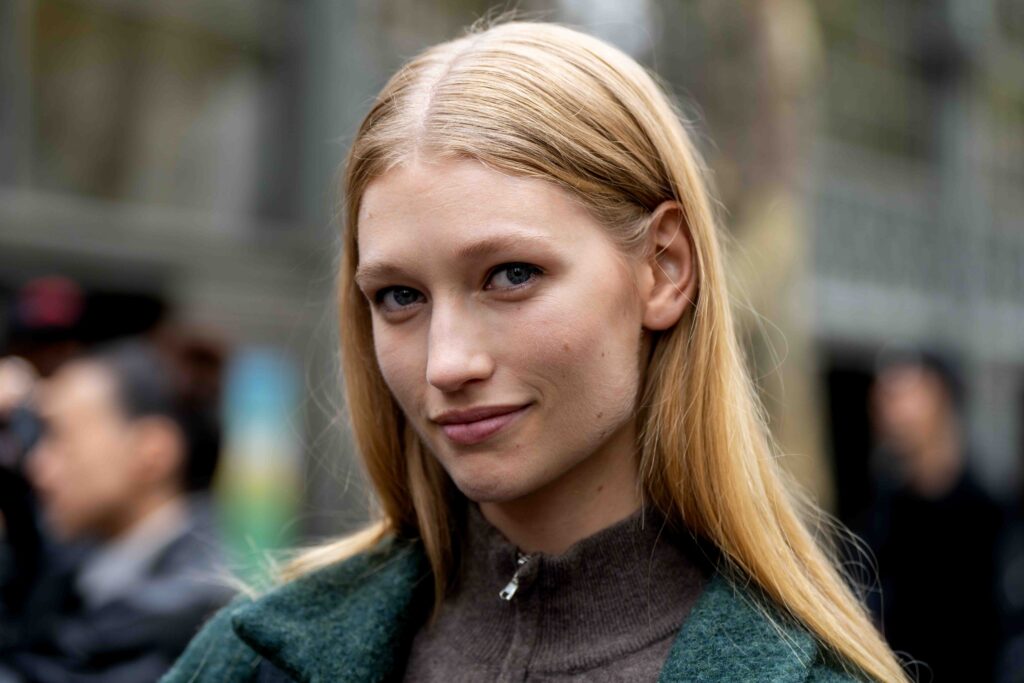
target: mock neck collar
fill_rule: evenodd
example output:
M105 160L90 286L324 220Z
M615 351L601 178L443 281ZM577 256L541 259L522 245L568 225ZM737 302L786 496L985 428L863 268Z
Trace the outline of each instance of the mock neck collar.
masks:
M523 553L489 522L474 503L468 506L460 578L426 637L452 651L484 665L500 663L518 643L526 622L537 634L530 656L530 670L544 672L583 670L642 649L677 632L712 572L690 537L674 533L654 508L646 506L612 525L575 543L563 554L530 553L522 564ZM506 600L498 596L515 575L517 580L513 596Z

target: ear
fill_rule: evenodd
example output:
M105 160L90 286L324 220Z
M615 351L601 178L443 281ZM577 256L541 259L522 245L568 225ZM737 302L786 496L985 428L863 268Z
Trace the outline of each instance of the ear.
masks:
M665 330L675 325L689 307L693 305L697 291L696 255L691 236L681 207L676 201L668 200L660 204L652 214L648 236L647 257L643 267L645 287L643 292L645 308L642 326L649 330Z
M161 416L147 416L135 419L136 449L136 458L139 476L147 482L159 483L176 482L184 463L185 455L185 444L181 430L172 419Z

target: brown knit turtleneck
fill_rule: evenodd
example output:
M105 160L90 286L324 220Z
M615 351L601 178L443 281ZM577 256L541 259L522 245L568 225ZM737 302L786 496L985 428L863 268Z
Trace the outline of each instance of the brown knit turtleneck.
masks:
M433 627L423 626L414 639L405 675L405 681L453 683L457 681L656 681L678 631L711 573L690 539L672 535L652 507L642 508L627 518L577 543L562 555L533 554L522 568L516 593L508 602L498 596L516 571L517 549L483 517L475 503L469 506L461 581L455 592L447 598Z

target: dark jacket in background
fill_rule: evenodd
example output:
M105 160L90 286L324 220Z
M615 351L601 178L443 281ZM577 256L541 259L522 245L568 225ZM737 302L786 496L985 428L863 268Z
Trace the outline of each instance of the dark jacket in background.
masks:
M999 576L1000 600L1003 611L1003 630L1006 635L1000 659L999 671L996 680L1000 683L1024 683L1024 500L1018 498L1009 508L1006 516L1008 520L1000 549Z
M187 527L156 552L137 587L127 593L91 609L75 590L75 577L90 551L63 548L49 553L37 581L17 611L0 612L0 683L11 681L30 683L142 683L158 680L180 654L204 620L230 599L232 593L223 582L224 570L210 502L205 495L197 494L189 500Z
M905 486L884 482L879 485L863 535L877 558L881 595L873 594L873 611L880 616L885 636L895 652L921 662L919 680L937 683L968 681L981 683L994 680L994 668L1001 639L1000 616L998 607L996 557L1004 518L1000 506L987 494L966 470L948 493L936 498L923 498Z

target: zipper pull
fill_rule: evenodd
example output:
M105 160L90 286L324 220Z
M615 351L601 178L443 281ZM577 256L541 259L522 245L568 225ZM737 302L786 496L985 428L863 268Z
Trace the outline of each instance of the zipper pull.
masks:
M525 566L531 558L531 556L517 551L517 567L509 582L499 594L499 596L502 600L511 601L518 589L519 585L519 577Z

